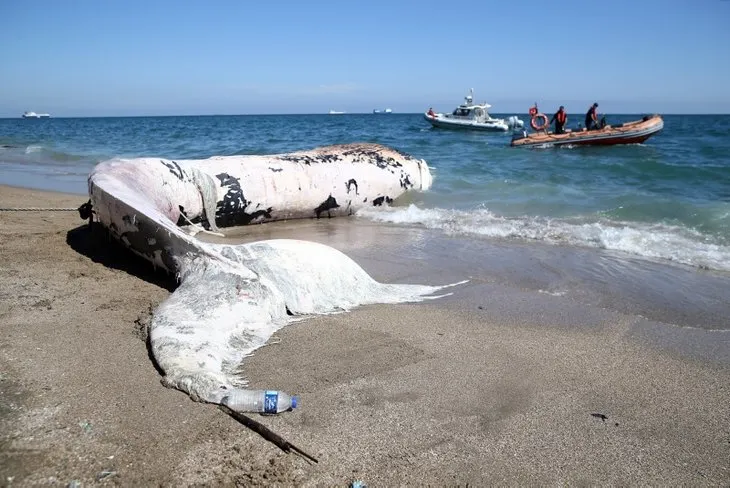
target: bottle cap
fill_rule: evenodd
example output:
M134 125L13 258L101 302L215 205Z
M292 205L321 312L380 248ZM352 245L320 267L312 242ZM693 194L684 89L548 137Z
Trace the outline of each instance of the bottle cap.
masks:
M291 399L291 405L292 409L296 408L297 406L297 402L298 398L295 396L294 395Z

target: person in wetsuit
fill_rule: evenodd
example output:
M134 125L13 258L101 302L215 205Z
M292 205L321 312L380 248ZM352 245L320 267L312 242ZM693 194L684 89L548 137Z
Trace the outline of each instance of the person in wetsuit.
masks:
M598 128L598 122L596 110L599 105L595 102L589 109L585 117L585 126L587 130L593 130Z
M564 106L560 106L558 111L555 113L550 121L550 125L555 121L555 134L561 134L565 133L565 126L567 122L567 114L564 110Z

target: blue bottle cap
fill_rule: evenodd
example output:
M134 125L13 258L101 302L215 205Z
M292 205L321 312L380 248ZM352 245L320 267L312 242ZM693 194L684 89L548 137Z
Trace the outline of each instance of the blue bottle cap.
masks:
M298 398L295 396L294 395L291 399L291 405L292 409L296 408L297 406L297 402Z

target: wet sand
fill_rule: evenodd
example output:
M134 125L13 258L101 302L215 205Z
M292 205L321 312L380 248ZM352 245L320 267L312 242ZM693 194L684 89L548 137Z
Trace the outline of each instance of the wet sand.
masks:
M275 417L254 417L320 461L314 465L293 454L287 454L214 407L194 402L181 392L164 388L146 347L144 327L151 310L175 288L171 280L87 229L76 212L0 212L0 482L8 486L98 484L181 486L200 484L229 485L344 486L357 479L371 486L497 484L684 484L696 486L727 486L730 482L730 332L683 327L614 306L592 306L574 298L513 286L482 272L445 299L416 304L363 307L346 314L320 317L288 326L242 365L253 387L275 388L300 395L300 408ZM465 278L446 263L434 263L411 242L407 261L399 254L396 229L390 246L383 245L382 235L369 241L352 226L313 222L302 225L257 226L251 233L258 237L296 237L327 242L354 257L373 277L384 281L443 283ZM0 207L30 206L77 207L87 198L0 186ZM501 254L492 252L491 262L498 263Z

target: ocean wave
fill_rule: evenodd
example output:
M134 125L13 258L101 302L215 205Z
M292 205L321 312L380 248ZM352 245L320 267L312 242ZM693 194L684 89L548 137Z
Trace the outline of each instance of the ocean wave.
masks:
M469 211L436 208L422 209L412 204L407 207L393 207L362 209L355 215L372 221L406 225L417 225L455 235L480 236L496 238L531 240L560 245L570 245L618 251L645 258L663 260L706 269L730 271L730 247L713 241L712 237L688 228L658 223L644 223L611 221L601 218L590 221L586 218L556 218L525 216L521 217L502 217L486 209L478 209Z
M0 161L8 163L39 164L72 163L92 160L91 156L70 153L54 149L38 144L32 144L28 145L3 145L0 149Z

